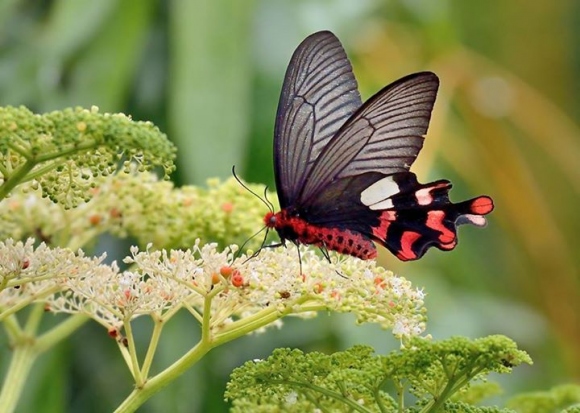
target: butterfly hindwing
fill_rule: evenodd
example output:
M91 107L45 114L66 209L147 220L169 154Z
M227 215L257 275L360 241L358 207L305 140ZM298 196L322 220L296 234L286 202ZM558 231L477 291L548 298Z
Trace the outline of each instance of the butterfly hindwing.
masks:
M482 196L455 204L450 201L448 193L452 186L448 180L441 180L426 184L418 183L413 173L401 173L383 178L361 192L361 202L372 210L379 212L379 224L372 226L369 236L386 247L401 260L414 260L420 258L432 246L446 251L453 249L457 243L457 226L468 223L478 226L484 226L486 222L484 216L493 210L493 201L488 196Z
M336 235L342 234L348 238L354 233L358 235L357 242L364 246L363 240L372 240L382 245L403 261L420 259L431 246L443 250L451 250L457 245L457 226L468 223L478 226L484 226L486 222L484 216L493 210L493 202L488 196L482 196L455 204L449 200L448 192L451 188L451 183L445 179L425 184L419 184L414 173L406 172L386 176L378 173L369 173L337 180L320 192L316 202L301 216L314 227L334 229ZM331 250L337 237L327 241L323 244Z

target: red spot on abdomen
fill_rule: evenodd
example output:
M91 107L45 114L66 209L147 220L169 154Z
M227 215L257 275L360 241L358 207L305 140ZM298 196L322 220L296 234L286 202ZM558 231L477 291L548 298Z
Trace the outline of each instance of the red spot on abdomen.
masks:
M314 244L344 254L352 255L361 259L371 259L376 258L377 253L376 248L372 241L358 233L347 230L343 230L335 228L323 228L310 225L311 234L319 241L312 243Z

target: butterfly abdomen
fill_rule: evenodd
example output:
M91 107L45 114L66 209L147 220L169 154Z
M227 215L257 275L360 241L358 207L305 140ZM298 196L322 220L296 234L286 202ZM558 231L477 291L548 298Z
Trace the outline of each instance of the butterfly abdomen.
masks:
M298 216L292 216L283 210L275 214L271 213L266 215L265 219L266 225L270 228L276 229L282 240L289 240L293 242L308 245L313 245L344 254L352 255L361 259L373 259L377 256L376 248L372 241L358 233L345 229L324 227L320 227L309 223Z

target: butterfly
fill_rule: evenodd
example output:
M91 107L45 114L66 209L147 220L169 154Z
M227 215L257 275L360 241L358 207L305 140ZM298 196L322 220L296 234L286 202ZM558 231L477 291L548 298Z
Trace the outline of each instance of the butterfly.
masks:
M409 169L420 151L427 131L439 84L438 76L430 72L421 72L406 76L383 88L363 104L350 63L339 40L329 30L311 34L296 49L287 68L277 112L274 133L274 169L277 192L281 209L278 213L270 212L263 218L267 228L276 230L283 245L287 240L297 244L308 244L365 259L375 258L377 254L375 243L382 245L403 261L420 259L430 246L449 251L457 245L457 225L468 223L478 226L486 225L485 215L493 211L493 200L487 196L481 196L455 204L449 201L450 182L445 179L422 185Z

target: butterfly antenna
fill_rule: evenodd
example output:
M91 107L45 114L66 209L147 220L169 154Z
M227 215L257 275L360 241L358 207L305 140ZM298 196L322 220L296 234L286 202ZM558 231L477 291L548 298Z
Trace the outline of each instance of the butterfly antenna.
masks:
M264 197L265 203L266 201L269 206L269 208L272 213L274 212L274 208L273 204L269 201L267 194L268 187L266 186L264 189Z
M233 165L232 168L232 173L234 177L242 187L252 194L257 198L263 203L264 203L269 210L269 211L273 212L273 208L272 204L268 201L261 197L252 190L245 184L242 181L237 175L235 171L235 165ZM267 187L265 188L265 192L266 194Z

